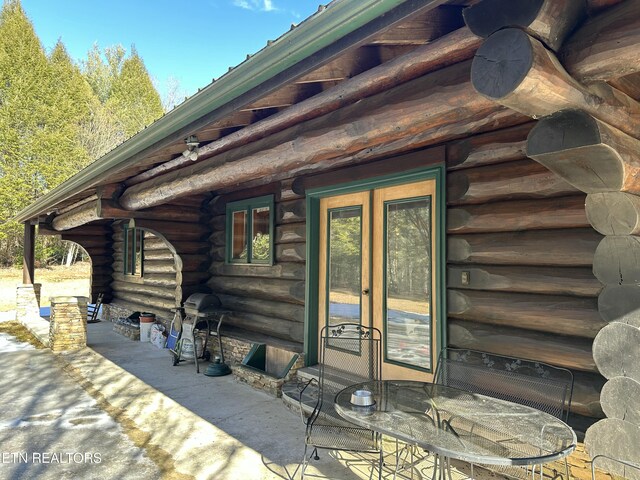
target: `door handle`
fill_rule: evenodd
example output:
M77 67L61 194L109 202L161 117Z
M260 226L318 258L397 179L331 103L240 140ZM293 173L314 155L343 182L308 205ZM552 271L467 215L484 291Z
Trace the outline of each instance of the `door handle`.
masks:
M370 291L368 288L366 288L362 290L362 294L365 295L369 295Z

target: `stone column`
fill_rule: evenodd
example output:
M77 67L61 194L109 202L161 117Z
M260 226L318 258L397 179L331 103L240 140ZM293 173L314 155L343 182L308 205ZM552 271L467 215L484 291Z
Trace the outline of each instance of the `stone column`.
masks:
M65 296L51 298L51 311L49 337L49 346L53 352L59 352L77 350L86 347L87 315L87 307L88 297Z
M20 321L20 320L28 318L38 318L40 315L40 308L41 284L35 283L37 284L30 284L18 285L16 299L16 320Z

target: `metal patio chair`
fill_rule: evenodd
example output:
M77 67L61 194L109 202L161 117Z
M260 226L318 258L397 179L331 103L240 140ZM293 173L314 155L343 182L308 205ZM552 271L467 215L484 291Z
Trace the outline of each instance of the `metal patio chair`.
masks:
M311 458L318 460L318 449L323 449L378 454L378 479L382 478L383 455L381 437L378 433L355 425L341 418L334 409L334 396L345 387L345 379L351 384L380 379L381 369L381 335L378 329L350 323L345 323L324 327L321 332L319 374L318 381L310 380L300 392L300 410L306 427L304 456L302 464L301 478L304 479L305 470L310 459L307 455L309 446L313 448ZM307 419L303 418L302 399L306 389L316 389L317 401L312 413Z
M640 480L640 465L626 461L613 458L606 455L595 455L591 462L591 470L592 480L596 480L596 464L602 464L605 471L620 477L631 480Z
M89 304L87 308L87 323L96 323L101 321L97 317L103 302L104 293L98 293L95 304Z
M532 407L554 416L566 422L569 414L574 384L573 374L570 370L544 363L465 349L446 348L440 353L434 378L435 383ZM535 468L529 469L522 467L492 467L480 465L484 468L515 478L526 478L535 475ZM565 458L565 475L569 478L568 464ZM473 478L473 464L471 464L471 473ZM540 465L540 474L542 477L542 465Z

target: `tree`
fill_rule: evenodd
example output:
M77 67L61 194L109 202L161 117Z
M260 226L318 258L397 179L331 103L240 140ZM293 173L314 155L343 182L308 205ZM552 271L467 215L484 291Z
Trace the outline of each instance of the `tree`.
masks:
M133 135L163 115L163 109L160 97L154 87L143 61L133 47L131 56L124 60L120 74L114 79L109 97L105 104L108 110L119 120L124 134L127 138Z

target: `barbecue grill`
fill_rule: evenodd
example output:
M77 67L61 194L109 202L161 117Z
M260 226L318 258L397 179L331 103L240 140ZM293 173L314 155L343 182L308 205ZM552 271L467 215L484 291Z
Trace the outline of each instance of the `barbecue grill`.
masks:
M229 312L222 309L220 299L213 294L199 293L194 293L187 298L183 308L185 315L182 325L180 338L173 353L175 366L183 359L191 359L195 361L197 374L199 371L198 357L209 361L210 355L207 349L208 340L210 335L218 336L218 344L220 355L207 370L206 375L215 376L225 375L232 372L224 360L220 330L224 316ZM199 332L204 332L201 350L199 353L198 336ZM217 317L217 325L215 330L211 331L212 323ZM217 365L214 375L210 372L212 365Z

